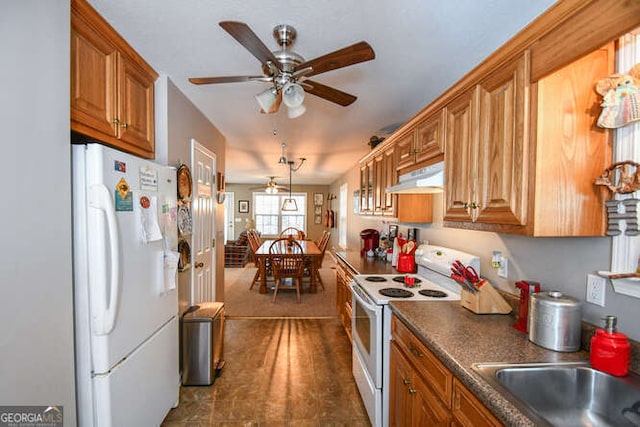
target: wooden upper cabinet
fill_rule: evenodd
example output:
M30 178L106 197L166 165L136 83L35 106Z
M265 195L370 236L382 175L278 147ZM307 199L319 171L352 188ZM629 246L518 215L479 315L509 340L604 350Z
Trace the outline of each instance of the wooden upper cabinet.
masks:
M147 158L155 158L154 138L154 83L158 75L85 0L72 0L71 5L71 130L78 132L117 148Z
M527 187L528 136L527 131L529 104L529 60L528 51L525 54L491 74L478 85L479 107L477 173L476 199L477 203L475 221L491 223L525 225L527 220L526 211L528 194Z
M401 136L396 140L395 145L397 161L397 168L402 169L412 165L415 163L415 133L413 129Z
M396 164L396 158L395 147L390 148L385 150L383 155L384 175L384 183L383 194L384 200L382 206L384 216L385 215L396 215L396 202L397 196L393 194L386 192L386 188L397 183Z
M391 145L375 151L369 156L360 162L360 213L391 216L396 214L396 196L386 192L386 188L397 183L396 168L396 158L395 145Z
M537 236L603 236L606 231L606 211L604 207L605 196L594 182L612 162L612 131L596 127L596 122L601 110L600 105L602 98L594 90L595 83L600 79L614 73L615 45L611 43L540 80L537 86L537 122L533 131L537 131L534 226L533 234Z
M154 150L154 86L155 78L142 71L138 66L128 61L121 60L119 64L119 84L118 88L119 98L119 138L128 145L139 148L141 151L153 154Z
M484 77L471 89L448 104L446 149L445 225L489 231L515 233L536 236L602 236L606 229L605 209L599 191L592 183L611 162L610 133L595 126L600 102L593 86L598 79L613 72L614 51L612 43L532 84L530 80L530 63L528 51Z
M492 224L524 224L526 219L526 190L527 134L528 56L523 55L485 78L477 85L447 105L446 170L445 220L454 221L482 222Z
M82 124L104 134L111 135L116 135L116 126L112 121L117 115L116 92L117 71L117 51L115 46L103 37L92 27L74 13L72 17L71 48L71 110L72 130L75 124Z
M400 170L409 168L413 169L426 162L443 154L444 150L445 116L444 109L422 118L404 134L398 137L395 142L397 161L397 169Z
M415 163L422 163L431 159L444 153L445 119L445 111L444 109L439 112L431 115L419 123L416 128L415 147Z
M445 220L462 221L472 221L475 210L470 207L474 198L476 178L477 138L477 90L473 89L464 93L449 103L446 108L447 120L447 127L445 149Z

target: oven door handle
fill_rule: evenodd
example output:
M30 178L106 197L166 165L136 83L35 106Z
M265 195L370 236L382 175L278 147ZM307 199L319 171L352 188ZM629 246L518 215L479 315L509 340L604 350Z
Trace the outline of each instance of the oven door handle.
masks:
M351 282L349 286L352 288L353 294L364 307L365 308L370 311L375 312L379 307L366 295L364 290L354 282Z

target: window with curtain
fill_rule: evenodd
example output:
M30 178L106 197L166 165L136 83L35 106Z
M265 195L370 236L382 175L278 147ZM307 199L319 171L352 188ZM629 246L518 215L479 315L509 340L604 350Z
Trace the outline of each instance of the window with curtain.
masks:
M291 196L296 202L298 209L297 211L282 211L281 208L285 199L289 197L288 193L279 194L253 193L253 201L255 220L255 228L264 236L276 236L284 229L288 227L295 227L301 230L306 230L306 193L292 193Z

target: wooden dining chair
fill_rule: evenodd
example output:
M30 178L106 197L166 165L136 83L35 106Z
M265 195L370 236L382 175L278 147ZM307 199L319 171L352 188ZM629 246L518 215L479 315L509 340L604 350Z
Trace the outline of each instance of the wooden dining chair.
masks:
M304 274L304 257L302 247L297 241L286 237L277 239L272 243L269 250L275 283L273 302L276 303L277 294L280 289L295 289L297 294L297 301L300 303L301 280ZM286 282L290 282L287 286Z
M315 280L321 285L324 291L325 287L319 273L319 270L322 266L325 253L329 241L331 236L331 232L325 230L322 235L317 244L318 248L320 249L321 255L315 259L316 264L315 268L316 276Z
M288 227L284 229L279 233L279 237L285 237L292 236L297 239L300 240L304 240L306 236L305 232L295 227Z
M260 278L261 267L260 263L266 262L265 259L260 259L254 255L258 249L259 249L262 243L261 239L257 231L252 229L248 231L247 236L248 238L252 256L256 266L258 268L254 276L250 286L250 290L252 290L254 285L260 281L261 277ZM268 270L266 264L264 269L265 275Z

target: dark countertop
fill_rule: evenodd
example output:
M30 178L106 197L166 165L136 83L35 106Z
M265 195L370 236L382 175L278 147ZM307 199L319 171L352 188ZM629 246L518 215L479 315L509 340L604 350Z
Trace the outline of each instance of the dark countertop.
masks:
M360 251L336 251L335 255L349 265L356 274L397 274L395 273L401 274L395 268L391 266L391 263L378 257L366 257L361 256Z
M521 363L526 362L553 362L589 360L589 354L584 351L565 353L550 351L536 345L528 340L526 335L512 328L514 317L510 315L477 315L461 307L459 302L407 301L394 301L389 304L393 311L452 372L500 421L509 426L535 426L534 422L514 406L509 399L488 383L470 367L474 363L499 362Z

